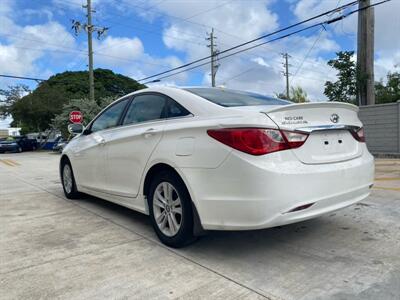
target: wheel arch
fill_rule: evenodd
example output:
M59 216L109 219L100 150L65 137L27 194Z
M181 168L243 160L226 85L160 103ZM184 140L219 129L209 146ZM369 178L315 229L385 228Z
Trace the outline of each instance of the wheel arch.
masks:
M167 170L174 173L182 182L185 186L191 198L193 213L193 220L194 224L193 229L195 235L201 235L205 232L201 224L200 216L199 216L194 198L192 193L190 187L185 179L180 173L177 169L166 163L159 162L150 167L146 173L145 180L144 178L142 191L147 206L148 204L147 199L150 188L150 185L152 180L156 174L162 171Z
M62 177L62 173L61 175L62 169L62 167L65 162L69 162L71 165L71 162L69 158L66 154L63 154L60 159L59 166L59 174L61 179ZM72 165L71 166L72 168Z

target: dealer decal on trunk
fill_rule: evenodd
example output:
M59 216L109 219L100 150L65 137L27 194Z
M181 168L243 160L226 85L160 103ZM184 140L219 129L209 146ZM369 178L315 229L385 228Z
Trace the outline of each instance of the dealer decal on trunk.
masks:
M287 125L302 124L306 124L309 122L305 120L304 120L303 116L285 116L284 118L284 122L283 120L282 125Z

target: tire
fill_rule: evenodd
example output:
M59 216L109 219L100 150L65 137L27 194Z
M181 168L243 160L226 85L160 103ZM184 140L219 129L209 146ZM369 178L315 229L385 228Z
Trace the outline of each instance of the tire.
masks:
M61 168L61 173L60 171L62 185L65 196L69 199L75 199L79 198L80 195L77 189L71 164L68 160L66 160L62 163Z
M17 150L18 153L21 153L23 151L22 147L19 146Z
M154 177L150 185L148 200L151 222L156 233L161 242L170 247L179 248L189 244L195 240L193 233L193 222L192 201L185 185L178 175L170 171L162 171Z

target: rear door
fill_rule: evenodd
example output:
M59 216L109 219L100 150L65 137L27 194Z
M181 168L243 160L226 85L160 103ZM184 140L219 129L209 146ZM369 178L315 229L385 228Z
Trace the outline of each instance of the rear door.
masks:
M331 102L317 103L295 104L272 109L268 111L263 111L283 130L301 131L310 133L305 143L300 147L292 150L299 160L306 164L330 163L353 159L362 155L362 146L352 135L351 130L355 130L363 126L357 116L358 109L356 106L344 103Z
M139 191L141 177L148 160L162 136L165 122L165 107L167 102L167 98L161 94L151 93L144 93L134 97L127 110L121 125L118 129L107 132L104 136L106 143L107 154L106 167L106 185L109 192L114 195L126 197L136 197Z

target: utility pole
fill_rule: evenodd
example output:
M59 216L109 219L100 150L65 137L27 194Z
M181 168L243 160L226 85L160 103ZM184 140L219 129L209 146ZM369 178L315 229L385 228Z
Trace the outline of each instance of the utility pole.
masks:
M92 36L93 32L97 32L97 38L100 39L106 32L109 28L105 27L97 27L92 24L92 13L95 12L92 8L91 4L91 0L87 0L87 4L82 7L87 9L87 23L82 23L76 20L72 20L72 29L74 29L76 35L78 35L82 27L87 33L88 43L88 57L89 79L89 99L94 102L94 84L93 61L93 55Z
M374 75L374 7L370 7L359 11L358 16L357 50L357 96L359 105L370 105L375 104ZM370 5L370 0L359 0L359 10Z
M93 28L92 23L92 17L91 0L87 0L87 6L86 4L87 12L87 26L88 46L88 51L89 71L89 99L94 102L94 85L93 64L93 59L92 38L92 32Z
M218 67L219 67L219 64L217 64L217 60L218 50L216 50L216 45L214 39L216 39L216 37L214 35L214 28L212 28L211 32L206 40L210 41L210 44L206 46L210 48L211 64L211 79L212 87L215 87L215 79Z
M289 75L290 75L289 71L289 67L288 58L291 57L288 53L281 53L282 57L286 60L285 61L283 64L285 68L285 71L281 73L286 77L286 96L289 101L290 97L289 80Z

